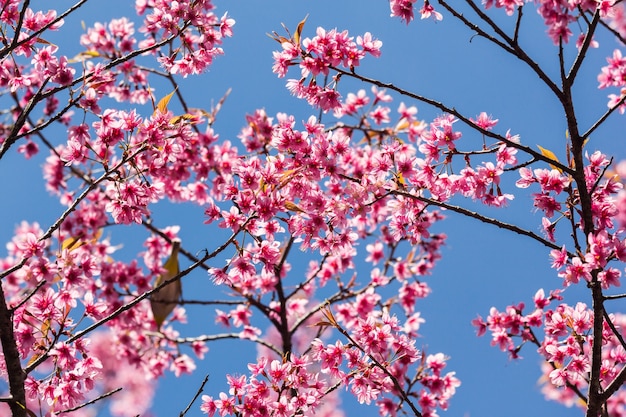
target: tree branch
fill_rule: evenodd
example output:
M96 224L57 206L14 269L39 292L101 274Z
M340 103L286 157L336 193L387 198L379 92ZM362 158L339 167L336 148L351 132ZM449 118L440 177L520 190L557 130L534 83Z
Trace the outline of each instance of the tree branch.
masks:
M514 50L499 40L485 32L481 27L467 19L463 14L459 12L442 0L439 0L439 4L440 4L449 12L471 30L477 33L477 35L482 37L495 44L507 52L514 54Z
M204 388L204 387L208 381L209 377L208 373L204 379L199 388L190 402L184 410L180 413L179 417L184 417L184 416L191 408L193 404L202 392Z
M428 104L454 116L476 131L490 138L503 142L508 146L521 150L537 159L557 167L566 173L573 175L574 171L569 167L547 157L531 148L510 140L505 137L479 127L468 118L455 109L435 100L408 91L389 83L384 82L361 75L351 71L347 71L333 66L332 69L343 75L383 88L387 88L400 94Z
M597 417L604 403L600 382L601 376L602 353L603 311L604 311L602 289L598 277L598 269L592 272L592 281L588 284L592 291L593 327L591 361L591 371L589 385L587 406L586 417Z
M462 207L431 199L422 196L411 194L407 192L399 190L391 190L390 193L425 202L429 204L444 208L451 211L455 212L480 221L484 223L491 224L503 229L508 230L521 235L529 237L534 240L551 249L561 250L561 247L553 243L532 232L514 225L492 218L488 217L476 212L466 209ZM570 257L575 256L574 254L568 253Z
M557 86L535 61L529 57L525 51L498 26L498 25L471 0L465 0L466 2L483 21L485 22L509 44L514 52L513 55L520 59L523 62L527 64L544 83L557 97L561 97L562 93ZM504 49L508 52L510 50Z
M12 311L8 309L6 302L4 290L0 284L0 340L2 347L7 376L9 381L9 386L12 399L9 404L13 417L26 417L27 413L26 408L26 397L24 385L26 374L22 368L20 359L20 355L14 335L13 316Z
M573 84L575 79L582 64L589 48L598 23L600 20L600 15L599 10L596 10L588 28L585 38L582 44L575 60L566 78Z
M120 387L112 390L97 397L85 403L81 404L78 406L60 411L57 412L58 415L63 415L63 414L72 412L93 404L104 399L113 395L118 392L122 391L123 388Z

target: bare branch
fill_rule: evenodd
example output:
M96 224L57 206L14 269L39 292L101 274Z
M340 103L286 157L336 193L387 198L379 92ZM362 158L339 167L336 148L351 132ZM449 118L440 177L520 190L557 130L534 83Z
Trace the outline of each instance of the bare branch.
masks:
M240 333L225 333L188 337L170 338L162 333L146 333L148 334L157 337L179 344L190 344L198 342L206 342L229 339L248 340L266 347L276 353L277 355L282 356L287 353L274 345L260 338L252 339L248 339L242 338Z
M184 416L191 408L193 404L202 392L204 388L204 387L208 381L209 377L208 373L204 379L199 388L190 402L186 408L180 413L179 417L184 417Z
M526 52L495 23L492 19L471 0L465 0L466 2L482 20L486 23L511 46L514 55L529 66L544 83L559 99L562 97L562 93L558 87L534 60L528 56ZM509 52L509 48L504 50Z
M593 131L594 131L614 112L620 108L626 101L626 94L615 105L607 110L588 130L580 136L584 139L588 139Z
M413 93L389 83L384 82L361 75L354 72L347 71L336 67L332 68L340 74L354 78L367 83L394 91L400 94L428 104L454 116L476 131L486 136L504 143L508 146L518 149L532 156L537 160L540 160L557 167L572 176L574 172L571 168L549 158L527 146L522 145L507 138L482 128L478 126L469 119L454 108L432 99Z
M509 53L514 54L514 50L507 45L501 41L490 35L486 32L479 26L472 22L461 13L449 5L445 1L439 0L439 3L455 17L459 20L470 29L475 32L477 35L482 37L493 43Z
M590 46L597 26L600 19L600 11L596 10L587 30L584 40L580 48L576 58L566 78L572 86L585 57Z
M122 391L123 388L120 387L103 394L89 401L78 406L60 411L56 412L60 415L64 414L65 413L69 413L80 409L93 404L104 399L113 395L118 392Z
M529 237L534 240L551 249L559 250L562 248L552 242L551 242L532 232L512 224L507 223L500 220L488 217L462 207L431 199L399 190L392 190L390 193L403 196L407 198L415 199L458 213L485 223L494 225L500 228L508 230L521 235ZM573 254L567 254L570 256L576 256Z

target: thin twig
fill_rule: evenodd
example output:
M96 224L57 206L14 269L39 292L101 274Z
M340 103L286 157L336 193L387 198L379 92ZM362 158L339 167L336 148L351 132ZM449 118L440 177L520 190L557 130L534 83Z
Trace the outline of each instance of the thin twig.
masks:
M588 139L592 132L596 130L611 114L620 108L626 101L626 95L624 95L615 105L607 110L588 130L580 136L584 139Z
M398 392L401 399L409 406L416 417L422 417L422 413L418 410L409 397L409 396L393 373L385 366L378 361L373 355L366 352L364 348L357 343L350 335L349 333L335 322L334 327L351 342L354 347L355 347L368 357L374 364L377 367L385 374L389 377Z
M521 22L523 14L523 4L522 6L518 6L517 11L518 13L516 21L513 39L513 42L518 45L520 26L521 28Z
M573 84L578 72L581 67L591 43L597 26L600 19L600 13L598 8L594 14L592 19L590 23L582 45L574 62L571 67L569 72L566 78Z
M615 336L618 340L623 348L626 350L626 342L620 333L611 319L607 311L603 307L603 311L604 319L611 329Z
M180 413L179 417L184 417L184 416L191 408L193 404L202 392L204 388L204 387L208 381L209 377L208 373L204 379L199 388L190 402L186 408Z
M25 0L20 11L20 12L15 30L14 36L10 46L6 49L10 52L14 50L18 45L19 38L20 36L23 23L26 12L29 8L30 0ZM7 53L1 53L0 58L3 58Z
M604 296L604 300L614 300L619 299L626 298L626 294L619 294L615 295L606 295Z
M179 344L190 344L200 342L207 342L230 339L247 340L261 345L268 348L280 356L283 356L284 352L272 344L260 338L253 339L249 338L249 339L242 338L240 333L224 333L191 337L185 337L171 338L162 333L147 332L146 334L152 336L160 338Z
M113 395L118 392L122 391L123 387L121 387L110 391L95 398L87 402L75 407L56 412L60 415L65 413L69 413L80 409L93 404L101 400Z
M13 312L17 310L23 306L29 300L44 286L48 283L44 278L43 280L38 283L35 288L31 291L16 305L10 308L10 311Z
M478 35L493 43L507 52L514 54L514 50L510 47L501 41L490 35L479 26L472 22L461 13L445 2L440 0L439 3L455 17L459 20Z
M37 91L29 100L25 107L21 110L14 123L9 133L0 147L0 159L2 159L5 154L16 141L18 135L31 111L35 108L36 104L43 99L43 91L50 79L50 77L42 82L42 84Z
M482 20L486 23L508 43L515 52L512 54L528 65L544 83L556 96L560 98L562 94L558 87L534 60L512 39L485 13L471 0L466 0L466 2ZM508 52L508 48L504 50Z

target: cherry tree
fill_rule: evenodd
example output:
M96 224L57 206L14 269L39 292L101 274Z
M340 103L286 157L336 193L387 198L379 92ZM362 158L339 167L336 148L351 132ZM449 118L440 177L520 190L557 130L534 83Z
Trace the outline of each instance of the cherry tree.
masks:
M185 95L185 86L210 78L209 67L228 50L228 38L236 35L235 17L210 0L136 0L134 17L118 17L106 22L85 22L78 54L53 41L88 0L55 11L30 1L0 0L2 113L0 143L0 164L17 152L26 163L44 153L43 183L58 202L59 214L50 224L23 221L16 228L0 263L0 343L2 347L0 411L10 416L94 416L105 403L113 416L148 415L157 380L165 375L194 373L213 343L255 344L258 353L228 375L210 375L226 384L222 391L204 383L180 403L181 416L193 408L212 416L343 416L340 403L343 392L387 415L435 416L444 414L461 383L444 352L430 351L419 333L424 320L418 301L428 296L446 243L446 216L450 214L505 231L542 247L554 275L513 305L492 307L466 323L517 362L523 355L541 358L540 374L545 397L579 409L587 416L626 416L624 315L619 308L626 295L618 292L626 254L623 231L626 224L626 163L613 160L619 149L598 150L594 135L619 134L602 129L626 111L626 60L620 52L626 36L626 10L621 0L389 1L389 25L426 25L434 37L451 21L463 26L485 45L533 73L560 108L560 123L567 127L559 149L521 137L515 124L503 127L494 108L470 114L420 92L420 86L400 86L361 70L367 61L384 60L384 40L369 32L351 33L339 27L311 27L306 18L277 27L268 40L275 45L272 70L293 96L307 104L307 114L252 112L231 123L243 125L236 139L221 138L216 126L229 94L200 102ZM169 203L186 204L204 212L204 221L196 225L212 231L201 247L186 244L180 225L169 216L159 216L158 206ZM534 44L526 42L528 16L539 14L545 27L544 41L556 48L552 68L533 58ZM542 215L538 225L500 220L515 196ZM574 93L581 83L598 89L607 106L580 117L586 99ZM581 76L593 48L603 51L607 63L593 67L594 79ZM198 274L205 278L202 294L187 294L185 283ZM124 246L130 234L144 236L141 249ZM418 106L433 109L438 115L426 121L418 118ZM187 320L196 320L199 334L182 335ZM187 314L187 308L200 309L201 315Z

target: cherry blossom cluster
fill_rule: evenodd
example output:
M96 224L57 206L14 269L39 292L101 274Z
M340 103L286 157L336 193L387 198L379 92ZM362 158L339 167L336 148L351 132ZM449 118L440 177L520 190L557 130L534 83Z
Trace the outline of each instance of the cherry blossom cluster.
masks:
M600 282L603 289L607 289L611 287L619 287L621 284L620 279L623 273L617 268L608 266L608 261L615 260L626 261L626 246L623 239L621 240L614 236L610 236L604 231L594 235L590 235L588 244L589 250L582 259L576 256L569 259L564 248L560 251L554 250L550 253L553 260L553 267L559 269L566 267L558 275L564 279L564 285L569 285L578 283L579 281L588 282L592 282L592 273L597 273L597 277Z
M299 98L305 98L310 105L320 108L325 111L335 110L341 107L341 97L336 88L339 77L332 77L332 82L326 83L326 78L330 73L330 69L339 67L349 69L359 66L361 60L368 54L376 57L380 56L380 49L383 43L376 39L368 32L354 40L346 31L328 30L318 27L315 37L303 39L301 43L299 39L301 28L298 28L297 36L288 39L281 37L275 38L281 43L282 51L274 52L274 62L273 71L280 77L286 76L290 66L298 65L301 72L301 78L288 80L288 87L292 94ZM326 77L317 77L321 75Z
M135 49L158 54L158 59L169 73L185 75L200 74L210 66L215 56L223 53L220 46L224 37L232 36L234 21L224 14L220 19L211 11L215 8L210 1L193 1L177 2L173 8L170 2L137 0L137 12L146 15L144 25L139 30L144 33L144 39L138 40L135 36L134 23L126 18L114 19L107 24L97 23L81 37L81 44L86 49L74 57L63 56L56 46L35 35L41 30L58 30L64 24L53 9L45 13L26 8L19 42L12 53L17 57L23 56L29 63L18 60L3 60L0 64L0 85L18 96L18 108L27 108L32 97L43 92L59 92L59 94L45 94L44 105L41 109L43 116L69 124L72 114L67 108L57 113L60 104L59 95L62 90L70 88L75 99L70 99L70 104L76 104L85 111L99 116L102 112L99 102L102 97L110 97L121 102L144 104L154 99L145 68L130 57ZM2 15L7 24L15 26L20 13L15 13L17 3L4 6ZM28 140L19 149L27 158L38 152L38 145ZM73 143L72 151L78 157L87 157L88 150ZM69 128L80 136L86 135L86 129L81 125ZM168 44L172 52L165 53L161 47ZM23 133L33 128L26 124ZM177 38L181 45L177 47L173 43Z
M615 177L602 178L610 162L607 157L599 152L587 156L589 163L585 168L587 189L592 189L592 212L595 232L587 237L587 250L584 256L570 256L564 246L559 250L552 250L551 255L553 260L552 267L558 270L564 268L559 274L564 280L564 285L575 284L582 280L588 282L592 281L592 271L597 270L599 279L604 289L620 285L621 270L608 265L611 260L626 261L626 256L624 238L615 219L620 210L617 195L621 195L622 185ZM576 199L577 191L571 187L571 177L556 168L551 170L538 168L532 171L526 167L519 170L521 178L516 183L518 187L525 188L537 183L542 192L533 194L534 206L544 212L545 216L542 221L544 231L548 238L554 242L557 223L565 219L574 220L582 230L583 219L575 220L575 213L567 209L567 200L571 200L572 196Z
M17 306L14 316L15 334L20 355L27 367L45 361L26 380L27 399L31 408L58 412L77 406L103 391L124 386L126 391L111 404L115 415L128 416L147 411L155 384L149 380L162 376L167 369L178 375L195 370L193 359L180 351L177 345L169 341L179 335L168 326L174 321L186 322L183 308L178 308L162 330L167 337L152 338L147 335L155 330L149 304L144 303L107 322L109 335L98 333L82 338L73 337L81 330L80 322L101 320L137 295L149 290L152 277L159 273L168 249L162 238L151 238L146 241L145 264L150 267L151 273L146 275L136 261L129 264L110 260L116 249L107 239L101 239L99 234L87 235L90 229L87 225L97 205L85 205L73 213L64 224L60 237L66 236L60 248L50 247L38 239L44 233L37 224L22 223L16 231L14 239L7 246L10 256L0 261L4 269L9 268L18 259L27 257L28 261L23 267L3 280L3 288L9 306ZM191 347L196 356L202 358L207 349L202 342L194 342ZM25 301L25 288L41 288ZM125 405L139 392L143 401L132 401L133 407L129 408ZM177 228L163 231L171 239L176 237ZM107 375L107 369L111 369L111 362L119 372ZM0 372L5 377L7 370L3 366ZM98 215L106 217L102 206Z
M395 172L396 187L413 186L420 189L427 189L435 199L445 201L458 194L480 200L492 206L503 206L513 196L502 191L499 185L499 178L504 172L504 167L515 165L517 149L500 142L491 146L485 153L496 153L496 163L484 162L475 168L471 166L470 155L458 151L454 143L462 136L460 131L453 128L458 119L448 113L433 120L429 125L416 119L417 108L400 103L398 110L400 117L395 125L391 124L391 109L388 104L392 98L383 90L372 88L374 97L369 97L363 89L356 94L349 93L344 102L337 101L333 108L335 117L347 116L359 121L354 125L362 124L360 129L374 137L384 137L385 133L405 134L410 141L417 142L419 151L424 155L424 159L418 158L414 147L396 141L386 145L380 157L366 153L368 167L363 171L378 173L378 178L373 179L373 184L377 184L389 172ZM275 62L274 70L279 76L284 76L292 58L298 55L293 43L283 42L283 52L274 52ZM479 129L490 130L497 124L497 120L483 112L473 122ZM279 146L278 150L308 150L299 133L293 140L290 136L286 146ZM465 155L466 166L457 174L450 174L454 155ZM302 82L309 73L322 70L319 65L317 70L306 67L302 69L303 77L296 85L303 86ZM244 134L254 137L255 149L260 145L257 131L251 131ZM518 139L507 132L506 140L513 143ZM292 80L287 83L287 88L293 91L296 81ZM413 201L408 204L413 204L419 212L421 203ZM286 51L292 51L295 55L290 58L285 58ZM326 69L335 66L330 62L321 68ZM435 166L443 161L443 168L436 170ZM353 135L349 129L344 129L344 135ZM342 130L337 130L333 137L340 136ZM318 28L318 36L327 32ZM299 141L296 148L293 143L294 139ZM334 87L333 94L338 95L338 91ZM361 152L369 152L369 148L365 148ZM393 156L384 154L393 151ZM310 101L306 96L298 96ZM258 129L260 124L252 124ZM314 144L321 143L319 139Z
M341 383L348 386L361 402L378 402L382 412L397 412L398 404L391 399L400 389L389 382L386 368L401 381L411 365L420 368L415 381L402 389L413 390L420 400L414 405L427 415L434 415L436 408L445 409L458 383L453 373L442 374L444 354L420 356L410 340L416 337L422 320L415 303L430 293L428 285L417 278L430 274L446 236L428 231L443 216L410 194L391 197L390 191L415 187L419 167L413 146L382 138L364 146L353 138L360 132L347 126L330 130L313 118L306 121L303 129L297 129L294 117L279 113L274 119L260 110L246 117L247 123L239 137L250 155L241 159L236 153L223 159L220 181L213 189L213 200L206 207L207 222L214 222L234 234L245 233L251 239L240 239L239 250L223 266L210 269L214 284L228 288L243 298L242 304L227 311L216 310L216 322L228 328L234 326L242 338L264 341L283 353L302 352L311 347L311 334L304 336L304 323L312 321L309 311L319 311L318 299L341 293L346 285L355 293L353 302L333 303L338 322L367 350L358 352L361 370L345 370L343 377L328 384ZM368 351L376 341L364 334L370 318L383 316L381 306L399 303L406 318L389 318L389 331L398 339L386 340L380 351ZM371 100L375 107L392 100L384 91L375 89L372 100L364 91L348 95L348 101L337 114L366 119L376 125L377 110L368 111L363 107ZM400 103L397 120L379 121L382 126L398 126L397 131L410 137L410 142L419 142L426 125L415 119L416 110ZM305 276L300 276L286 259L292 245L284 240L291 239L303 249L319 255L321 260L311 260ZM249 407L232 393L205 398L205 411L210 414L234 405L236 410ZM368 262L382 267L373 269L369 277L362 278L351 271L360 260L358 243L369 236L377 236L366 248ZM432 129L449 150L445 137L452 132L449 124L437 121ZM264 315L273 323L264 335L255 323ZM269 310L250 308L251 300L267 302ZM398 295L384 300L380 292L395 287ZM413 245L409 253L402 257L401 244L406 241ZM287 285L297 288L278 302ZM264 350L260 360L277 354L274 350ZM354 356L358 351L349 349L341 355ZM354 284L347 284L343 277L351 275ZM397 361L388 364L384 358L397 357ZM409 351L403 361L399 349ZM294 337L288 340L283 339L286 331ZM372 357L386 366L375 366ZM327 344L319 339L320 349ZM294 350L283 351L285 345Z
M626 94L626 82L624 81L626 78L626 59L623 58L620 50L615 49L612 56L607 58L608 66L602 67L601 72L598 76L599 88L603 88L616 87L620 89L620 95L610 94L609 99L608 106L612 108L619 105L619 111L623 114L626 110L626 106L624 103L624 98Z
M250 376L243 375L239 376L228 375L227 379L229 387L228 393L221 392L217 398L207 395L203 395L201 409L210 416L242 415L254 417L258 417L271 415L283 417L295 415L311 416L315 415L330 416L342 415L333 408L338 402L337 392L332 390L326 378L320 378L319 372L310 370L316 366L307 355L297 356L293 354L281 360L277 359L269 361L264 357L260 358L256 363L249 364Z
M618 226L623 229L626 228L626 191L623 189L618 192L615 200L616 206L616 212L615 219ZM622 185L626 183L626 161L621 161L615 165L614 174L615 174L614 179L622 183Z
M8 148L13 142L4 142L21 112L39 101L42 126L57 120L68 126L67 143L51 148L43 170L48 190L58 195L63 205L72 207L52 237L43 240L44 232L37 224L21 223L8 247L8 256L1 260L3 272L21 263L21 268L3 278L3 289L9 308L15 308L13 319L17 346L24 367L32 367L25 383L29 409L54 414L81 404L105 390L124 386L126 392L111 403L115 415L134 415L147 411L155 384L144 377L158 378L168 369L178 375L194 370L194 361L169 340L179 335L170 331L169 322L185 321L184 309L179 308L161 330L166 337L148 336L155 328L147 301L107 322L109 335L105 344L97 333L78 338L86 323L104 319L150 287L170 249L163 238L148 238L144 261L147 271L136 261L126 263L112 259L119 247L102 237L102 229L111 223L141 223L150 213L149 205L166 198L203 204L208 197L205 181L217 158L208 155L207 145L217 140L211 129L191 131L201 117L191 113L178 118L167 109L167 101L160 102L151 117L143 118L134 110L121 111L102 104L105 97L137 105L155 101L146 71L128 55L154 51L178 38L185 43L181 60L166 68L170 73L199 73L209 66L223 37L232 35L233 20L224 15L221 19L209 12L214 8L209 2L179 2L175 11L168 2L137 2L139 10L148 14L143 31L148 37L140 41L135 36L134 23L124 17L105 24L97 23L80 38L84 51L70 59L37 31L61 29L63 23L56 11L40 12L24 7L23 20L18 26L21 7L16 1L3 4L1 18L5 27L22 27L10 52L14 58L1 60L1 84L17 102L7 114L0 144ZM18 148L28 158L38 152L38 146L28 138L30 130L40 129L28 120L18 133L27 137ZM200 358L207 349L200 341L192 344L194 354ZM139 392L142 399L128 408L128 401ZM78 196L83 186L93 187L85 198ZM119 373L106 373L113 360ZM74 107L82 116L77 123L73 121ZM164 229L170 240L177 234ZM184 69L184 64L193 61L193 68ZM8 377L3 360L2 378ZM190 170L191 159L200 162ZM65 105L63 91L70 91ZM10 38L3 44L9 49Z
M206 202L207 196L207 186L203 183L208 171L214 167L207 155L208 150L205 145L216 140L209 127L204 135L193 131L190 122L171 123L173 113L157 111L151 118L143 119L133 112L107 110L98 121L93 122L91 128L85 124L70 127L67 144L58 148L48 159L45 168L48 188L59 194L66 194L68 203L72 201L72 193L61 179L62 165L84 164L92 169L115 167L119 170L115 181L108 181L104 193L99 196L106 201L105 210L111 213L116 223L140 223L143 216L148 214L147 206L166 197L180 201Z
M0 132L0 155L20 139L18 150L28 158L39 151L35 139L50 149L44 168L45 185L67 210L48 232L35 223L20 223L0 263L4 300L11 311L18 359L26 370L27 408L54 416L113 388L126 388L113 402L112 413L123 416L145 413L153 394L154 381L170 370L177 376L192 372L208 350L204 342L212 337L181 338L177 326L188 319L180 305L162 325L156 326L146 297L180 233L178 227L155 228L152 224L152 206L163 200L196 204L204 210L207 222L228 232L224 242L206 268L215 286L229 297L208 302L231 306L215 310L215 322L232 333L213 337L249 339L261 347L248 375L227 375L229 391L203 398L202 410L209 415L338 415L339 387L345 388L362 404L376 404L381 415L395 416L401 411L433 417L446 408L460 383L453 372L444 372L447 359L443 353L429 354L415 347L422 319L418 303L431 292L426 279L440 259L446 235L432 231L443 216L438 206L455 209L450 199L463 197L485 206L503 207L512 197L502 180L507 171L519 171L518 188L539 187L532 204L545 214L542 223L548 241L557 242L557 223L571 226L576 250L554 249L549 255L565 286L598 282L602 291L620 286L621 273L616 261L625 261L626 194L622 189L626 168L617 166L617 176L608 175L610 158L599 152L586 154L583 185L573 181L574 163L553 161L552 169L529 167L539 154L523 146L516 135L494 133L499 121L484 111L471 119L450 108L429 121L418 120L416 106L402 102L393 107L394 97L385 88L339 93L340 77L353 77L365 55L380 56L382 43L369 33L353 38L346 31L317 29L314 38L302 38L304 20L290 38L274 35L282 50L275 52L273 70L280 78L298 66L300 78L286 81L289 91L323 112L324 121L311 117L299 124L295 115L280 113L271 118L261 109L247 116L237 143L219 139L211 127L216 111L190 110L182 99L183 112L171 110L180 90L156 96L148 79L202 74L222 51L223 38L231 36L234 21L225 14L218 18L211 1L136 0L136 10L144 21L139 29L126 17L92 25L80 39L84 51L71 59L39 32L63 27L55 11L22 10L18 1L4 1L0 17L5 28L21 28L21 32L3 42L12 58L0 60L0 83L11 103ZM493 344L516 359L523 344L535 344L545 361L545 394L568 405L588 389L594 311L582 303L552 305L563 298L558 290L547 296L540 289L529 314L520 303L475 320L479 335L490 331ZM567 42L580 15L596 11L620 33L625 21L623 7L610 1L535 1L554 42ZM626 322L623 315L607 315L602 335L602 388L609 389L623 371L626 355L620 333ZM149 230L144 250L130 263L117 259L120 247L108 233L112 225L141 225ZM625 65L617 49L598 78L600 86L624 89ZM408 23L414 19L415 0L391 0L391 14ZM68 139L53 143L42 133L51 122L63 122ZM509 16L529 1L488 0L483 7L504 8ZM442 19L428 0L419 1L421 18ZM307 253L309 265L296 267L292 259L294 246ZM591 202L586 225L578 206L588 189ZM608 400L616 411L625 399L624 389ZM164 73L141 66L155 56ZM622 97L613 95L609 106L624 109ZM101 333L86 331L88 325L103 321ZM535 158L517 167L520 152ZM132 107L152 103L150 115ZM124 110L110 106L109 98L126 105ZM1 360L0 378L11 374Z
M391 17L400 17L405 23L409 24L414 18L414 4L418 0L390 0ZM442 20L443 16L433 8L429 0L423 0L422 6L419 12L422 19L431 18L431 17L436 20Z
M542 192L533 194L535 208L544 212L545 216L542 220L544 231L550 240L555 241L554 234L557 222L565 218L573 218L574 214L567 211L566 198L576 197L578 191L571 187L572 178L559 169L551 169L539 168L532 171L528 168L521 168L519 172L521 177L515 184L521 188L526 188L536 183ZM592 207L594 226L598 232L615 228L614 218L617 212L615 196L623 187L621 183L612 177L606 178L602 177L610 163L606 155L596 151L592 154L586 156L589 163L585 168L586 187L592 190L593 203ZM582 219L578 219L578 225L582 227ZM556 220L550 220L557 216Z
M333 282L343 285L340 277L355 267L358 240L379 230L379 238L366 247L368 261L375 265L384 260L386 267L373 269L367 288L357 294L354 301L335 305L336 316L342 327L353 333L354 341L366 351L339 344L331 345L318 341L318 353L341 346L338 356L359 356L361 370L325 371L341 378L361 402L377 401L382 414L396 414L398 405L386 393L397 395L398 388L386 380L387 358L402 356L384 349L408 349L414 359L389 363L393 376L405 375L410 364L432 364L432 374L422 367L414 383L419 407L425 415L435 415L435 408L445 409L458 383L453 373L441 374L443 354L422 357L408 341L418 336L419 327L423 320L415 309L416 301L430 294L429 286L415 278L429 274L438 258L444 236L430 233L429 228L442 216L409 193L391 198L380 198L390 191L424 186L423 173L429 166L440 161L440 153L457 151L454 142L461 134L452 129L455 118L444 116L437 119L429 126L415 119L416 109L400 103L397 122L390 119L391 109L380 110L380 106L392 100L383 90L372 89L375 97L371 98L363 91L350 95L336 115L366 120L373 125L396 126L398 133L406 134L410 142L424 143L424 149L434 149L421 164L411 146L382 139L367 146L355 145L353 137L360 132L347 126L329 131L313 118L304 123L304 130L296 130L294 117L280 114L274 119L261 110L247 117L248 125L241 131L240 138L248 151L260 154L246 158L228 158L226 183L219 185L225 193L221 199L233 200L235 207L221 209L216 201L206 209L207 222L216 222L235 233L245 231L254 239L222 268L212 268L211 273L216 284L225 285L250 300L276 293L282 280L287 281L292 274L290 264L281 260L287 248L277 240L288 231L304 249L318 251L324 257L321 262L311 261L306 283L297 299L280 304L275 303L269 317L281 321L281 311L286 310L290 327L300 322L288 312L305 314L313 296ZM399 284L397 299L407 318L402 323L394 318L389 326L404 335L391 344L385 328L377 340L375 330L356 330L357 328L372 329L371 318L381 314L380 306L393 301L384 301L377 289L395 282ZM241 330L240 337L256 339L261 331L252 325L252 311L242 305L227 312L217 310L216 321L226 326L233 325ZM499 193L498 180L494 165L483 164L477 169L484 180L481 196ZM495 154L498 168L515 162L515 149L500 145L488 152ZM223 410L224 404L240 404L224 394L217 401L207 396L204 408L209 414ZM415 246L407 257L387 259L387 252L405 240ZM473 123L484 129L491 129L497 121L482 113ZM279 347L282 342L276 329L262 337ZM283 218L287 212L287 229L272 219ZM373 365L372 358L386 364L383 368ZM279 281L275 269L278 264L282 267ZM466 196L474 196L474 192L465 187ZM430 171L433 183L438 173ZM384 272L393 265L393 274ZM377 116L382 112L388 116L382 119ZM351 380L353 375L368 375Z
M612 13L610 17L610 21L609 26L613 29L622 37L626 36L626 10L622 2L616 2L611 9Z
M181 44L170 52L158 58L165 69L172 74L179 74L185 77L194 74L201 74L209 67L216 56L223 54L221 46L224 37L233 36L232 27L236 22L225 14L219 17L212 12L215 8L211 0L185 0L173 2L162 0L136 0L136 9L139 15L145 15L144 24L140 30L146 34L147 38L138 45L142 48L155 44L159 38L167 38L173 36L178 37Z
M377 314L372 311L366 313L361 309L361 315L355 319L350 318L347 322L338 314L336 322L332 315L328 315L330 322L339 328L346 327L343 332L351 343L345 344L338 341L329 345L318 339L313 342L312 356L320 363L321 372L343 381L360 403L376 402L381 415L397 415L405 402L404 407L416 407L408 398L416 398L423 416L437 416L436 409L447 409L449 399L453 396L460 383L454 372L442 373L446 365L446 357L441 353L426 356L415 347L414 331L419 327L419 321L412 321L413 326L401 326L397 317L384 313L376 318Z
M376 263L384 257L384 245L396 245L403 240L409 240L417 249L409 261L400 261L395 265L396 277L402 281L414 275L426 275L439 257L438 252L445 237L427 232L432 224L441 218L437 211L426 210L425 204L408 196L386 199L379 197L398 187L398 174L393 174L393 160L397 162L409 185L411 171L416 170L414 158L405 155L411 149L392 143L388 146L363 148L352 145L347 131L326 132L324 126L310 118L303 131L296 130L293 117L279 115L277 124L263 112L248 116L249 126L244 128L240 137L248 150L269 152L276 148L280 153L262 158L231 158L227 169L235 175L224 178L227 182L221 185L227 199L236 202L236 207L222 209L214 202L206 210L207 222L218 221L220 226L237 233L243 229L259 242L247 245L242 253L230 261L228 270L214 269L213 274L218 284L227 283L245 294L257 292L261 295L273 289L277 281L273 278L274 268L281 259L280 235L288 231L304 249L311 248L326 257L323 264L313 263L311 267L320 286L324 286L330 279L352 267L356 241L379 229L379 224L389 223L380 229L383 234L370 251L370 260ZM288 212L287 228L272 218ZM379 273L371 278L379 284L389 280ZM407 281L404 296L414 292Z
M542 366L542 390L548 399L555 400L567 405L584 405L585 395L588 388L591 368L591 352L593 320L593 311L586 304L579 302L573 307L563 303L551 308L554 301L563 300L561 293L556 291L546 296L542 288L534 295L534 311L524 314L524 303L509 306L502 312L492 308L486 320L479 317L473 321L479 336L489 331L492 338L491 344L508 353L513 358L519 358L519 353L524 344L529 343L537 346L537 351L545 360ZM609 318L617 333L613 329L606 320L603 322L601 375L600 382L603 389L608 389L626 365L626 350L618 336L626 323L624 316L620 314L611 314ZM626 398L626 392L621 390L611 398L608 405L612 415L623 415L621 404ZM521 341L516 345L515 340Z
M417 108L400 103L397 111L401 115L394 127L391 123L389 102L393 99L385 91L372 87L373 99L362 89L357 94L349 93L343 102L337 99L331 107L321 107L325 110L333 109L336 117L348 116L358 120L357 125L365 126L365 131L375 137L383 137L385 133L406 134L409 140L418 143L418 149L426 157L422 160L416 156L415 147L403 145L397 141L386 146L396 155L377 158L368 153L368 160L376 160L376 165L366 170L383 174L395 169L398 186L413 185L417 188L429 190L435 199L445 201L457 194L481 200L489 205L502 206L513 196L502 191L499 186L499 178L507 165L514 165L517 161L515 155L517 150L502 143L495 144L487 152L496 153L496 163L486 162L475 168L470 165L470 155L465 155L466 167L457 174L450 174L453 156L460 153L454 144L462 135L453 125L459 120L450 114L441 115L428 125L416 119ZM302 55L300 66L303 77L299 80L289 80L286 87L292 92L310 88L318 89L318 85L304 82L309 75L328 74L330 68L335 68L346 58L345 54L322 53L321 46L333 45L331 34L337 34L336 30L327 32L319 27L313 40L306 39L302 42L307 52L303 55L298 43L283 41L282 51L274 53L275 62L274 71L280 77L284 77L296 58ZM498 123L483 111L473 122L479 129L490 130ZM434 168L444 155L444 168L437 172ZM305 99L312 104L311 95L296 93L298 97ZM330 91L334 98L340 97L336 86ZM515 142L517 138L507 133L506 141ZM357 43L364 45L368 35L357 39ZM371 55L378 56L379 44L369 49L377 51ZM290 142L291 148L279 147L279 150L296 150ZM353 70L354 62L343 62ZM297 30L300 36L301 25ZM382 126L377 129L369 126ZM378 177L374 183L380 182Z
M107 25L97 22L94 26L87 29L87 33L82 35L80 41L82 46L87 49L75 59L84 61L90 77L84 85L80 102L81 108L99 115L102 111L98 103L101 96L108 96L120 102L127 102L141 104L147 103L151 98L151 90L149 86L147 72L136 64L134 60L127 61L121 66L109 71L104 71L100 63L93 64L95 59L105 59L109 60L120 58L134 50L138 42L135 36L134 22L130 21L126 18L112 19Z
M226 376L230 387L228 394L222 391L217 398L207 395L203 396L202 410L210 416L239 414L252 416L273 415L327 415L337 401L336 387L343 385L363 404L377 403L381 415L397 415L404 403L409 402L414 407L419 406L424 416L436 416L436 408L446 409L450 398L460 384L453 372L443 373L446 360L443 354L423 356L414 346L415 342L400 326L397 318L385 315L379 321L370 317L366 320L360 319L354 324L348 337L352 343L326 343L319 339L303 345L311 353L298 356L290 354L280 359L269 360L265 355L260 356L257 362L249 365L250 376ZM417 404L412 404L412 397L417 398ZM408 374L412 370L416 375Z
M606 17L607 11L611 6L612 0L593 1L587 0L577 0L573 1L541 1L538 10L539 14L544 18L544 22L548 29L548 34L556 45L561 41L567 43L572 35L570 24L577 21L580 12L593 12L597 9L602 11L602 17ZM511 13L512 15L512 9L508 9Z
M522 345L515 345L515 338L519 339L523 342L535 342L535 336L532 330L533 327L538 328L543 324L544 314L544 309L554 300L562 300L562 296L560 291L553 291L546 297L543 289L539 289L535 295L534 299L536 309L527 314L523 315L524 303L509 306L502 312L498 311L495 307L491 308L489 315L485 321L480 315L471 322L477 329L477 335L482 336L489 330L492 337L491 344L506 352L513 358L518 358L520 349Z

